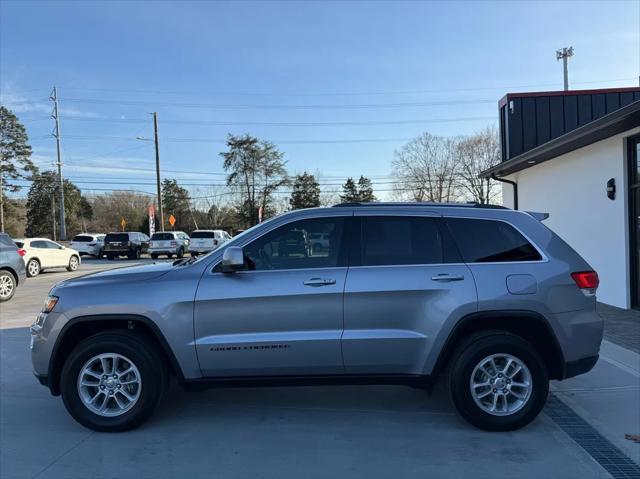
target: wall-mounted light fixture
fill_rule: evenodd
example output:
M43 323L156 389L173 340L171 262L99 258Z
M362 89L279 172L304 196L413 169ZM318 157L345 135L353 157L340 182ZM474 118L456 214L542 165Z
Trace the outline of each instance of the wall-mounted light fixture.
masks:
M611 200L615 200L616 192L616 185L615 180L616 179L612 178L607 181L606 186L607 197Z

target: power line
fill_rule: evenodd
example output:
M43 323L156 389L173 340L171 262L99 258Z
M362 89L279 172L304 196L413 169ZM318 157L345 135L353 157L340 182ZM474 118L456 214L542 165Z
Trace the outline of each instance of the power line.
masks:
M189 108L215 110L249 110L253 109L262 110L315 110L338 109L343 110L405 108L432 106L444 106L478 104L495 103L495 99L453 100L445 100L414 102L368 104L300 104L296 105L258 104L213 104L155 101L95 99L85 98L63 98L59 101L77 103L110 105L114 104L128 106L147 106L154 107L161 106L177 108Z
M300 140L271 140L272 143L281 144L325 144L348 143L379 143L390 142L409 141L414 138L369 138L347 139L332 139L312 140L308 139ZM135 141L137 138L88 135L66 135L65 140L92 140ZM190 138L164 138L162 142L187 143L218 143L223 144L227 142L227 139Z
M287 97L321 97L344 96L370 96L393 95L407 95L441 93L455 93L479 91L504 90L524 88L549 87L558 86L557 82L548 82L535 84L494 86L484 87L471 87L440 89L420 89L377 91L326 92L311 93L307 92L294 93L264 92L235 92L231 91L223 92L199 92L134 89L116 89L64 86L64 90L73 90L105 92L145 94L168 95L203 96L244 96ZM577 82L573 84L585 84L608 83L638 80L634 77L629 78L607 79Z
M163 123L190 125L233 126L265 126L288 127L358 126L375 125L398 125L432 123L442 123L472 121L488 121L495 120L496 116L471 116L467 117L457 117L424 119L392 120L342 121L316 122L269 122L247 121L218 121L196 120L179 120L163 119ZM148 120L140 119L116 118L92 118L65 116L65 121L100 122L127 123L146 123Z

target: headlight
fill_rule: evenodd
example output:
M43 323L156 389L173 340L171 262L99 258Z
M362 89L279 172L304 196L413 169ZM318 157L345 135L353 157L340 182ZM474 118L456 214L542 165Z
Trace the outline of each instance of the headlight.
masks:
M43 313L49 313L53 310L57 303L59 299L58 297L51 295L49 295L46 299L44 304Z

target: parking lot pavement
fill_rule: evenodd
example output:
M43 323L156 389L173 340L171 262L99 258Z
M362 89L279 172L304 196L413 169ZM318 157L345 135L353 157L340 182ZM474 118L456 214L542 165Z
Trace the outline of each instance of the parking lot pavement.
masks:
M0 477L74 478L79 477L159 478L168 477L296 477L364 477L368 478L497 477L520 478L559 477L563 478L610 477L602 467L547 416L543 414L525 429L510 433L487 433L471 427L456 414L446 394L439 386L430 397L425 391L403 387L370 386L243 389L216 389L198 393L185 393L175 385L155 415L142 427L129 433L113 434L94 433L80 426L67 414L60 398L51 396L32 376L28 347L28 325L36 315L52 283L71 275L65 272L44 274L25 283L11 302L2 305L0 328ZM128 264L128 262L84 262L81 272Z

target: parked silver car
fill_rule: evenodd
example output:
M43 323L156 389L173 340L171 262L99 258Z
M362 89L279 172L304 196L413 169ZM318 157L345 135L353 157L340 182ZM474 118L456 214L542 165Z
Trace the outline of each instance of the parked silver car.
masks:
M64 281L52 288L47 304L30 329L34 374L56 395L61 394L69 413L84 426L101 431L123 431L139 425L154 411L172 374L185 386L339 383L403 384L428 387L439 377L446 375L456 409L471 423L486 430L511 430L524 426L538 415L547 397L549 379L563 379L589 371L597 361L604 323L596 311L597 275L576 252L540 222L541 216L494 207L420 204L347 204L340 207L300 210L279 216L244 232L204 257L101 272ZM294 239L318 234L328 235L327 249L301 248Z
M148 251L151 257L155 260L160 255L165 255L169 258L175 255L179 258L182 258L190 245L190 239L188 235L181 231L170 231L166 232L157 232L152 235L149 241L149 247Z
M17 287L24 282L27 276L25 265L23 258L25 251L19 248L9 235L5 233L0 233L0 302L9 301L14 295Z

